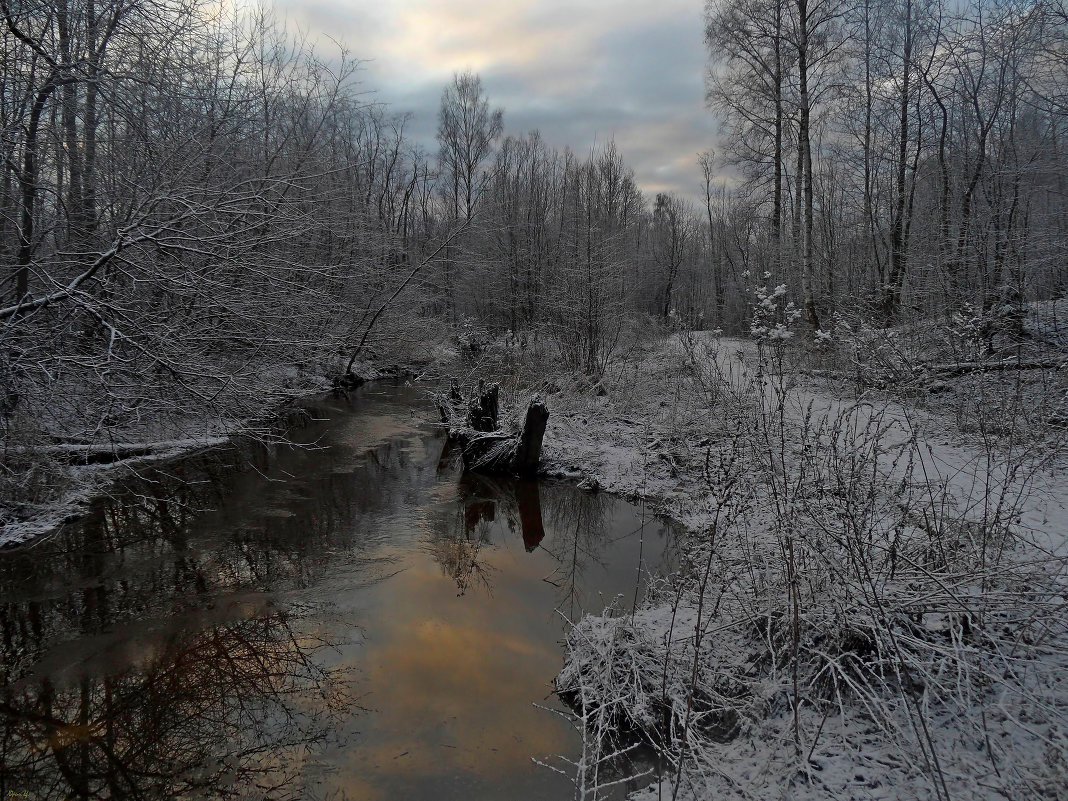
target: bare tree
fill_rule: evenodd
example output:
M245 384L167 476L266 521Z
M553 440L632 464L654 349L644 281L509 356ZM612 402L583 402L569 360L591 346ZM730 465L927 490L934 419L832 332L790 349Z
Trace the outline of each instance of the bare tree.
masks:
M469 71L454 74L452 81L442 92L438 121L437 139L439 146L438 158L442 192L451 220L470 223L480 194L484 186L482 167L491 154L494 144L503 132L503 110L491 108L480 77ZM451 248L446 251L443 262L445 303L447 309L455 324L454 274L455 270L455 254Z
M678 196L661 193L656 196L653 213L653 259L664 280L663 289L658 293L661 299L660 316L666 320L673 309L674 295L680 270L691 255L694 244L693 213Z

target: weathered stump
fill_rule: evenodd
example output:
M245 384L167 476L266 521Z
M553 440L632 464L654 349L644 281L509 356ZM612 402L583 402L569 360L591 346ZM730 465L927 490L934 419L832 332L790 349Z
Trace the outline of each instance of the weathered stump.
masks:
M538 469L542 447L548 416L548 409L537 395L530 403L527 410L524 424L512 456L512 471L520 475L533 475Z
M462 452L464 464L467 469L484 472L512 474L531 477L537 472L548 415L548 410L539 397L534 397L529 404L522 429L517 435L498 432L485 433L471 437L465 445Z
M539 396L535 396L528 406L521 431L517 434L499 431L499 384L487 385L480 381L476 392L468 402L464 425L449 428L450 441L459 444L465 469L486 473L504 473L527 476L535 475L539 466L542 446L549 412ZM450 426L459 416L461 403L459 391L454 381L450 394L438 397L438 406L443 422Z
M472 398L469 405L467 420L468 427L475 431L484 432L496 431L499 426L499 384L495 383L487 387L481 379L478 384L478 391Z

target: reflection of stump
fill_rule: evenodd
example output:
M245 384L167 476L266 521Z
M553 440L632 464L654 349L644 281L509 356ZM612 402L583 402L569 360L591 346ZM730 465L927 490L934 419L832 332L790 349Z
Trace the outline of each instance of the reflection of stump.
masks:
M493 522L496 518L496 504L491 500L465 504L464 511L464 519L465 531L470 534L475 531L479 523L484 521L489 522Z
M495 522L497 515L497 507L500 490L493 485L487 483L487 479L472 473L463 473L460 478L458 488L460 498L463 504L465 534L471 535L481 522Z
M525 548L528 553L534 551L544 538L545 534L542 520L539 484L532 480L521 480L516 482L515 489L515 496L517 504L521 531Z
M540 484L536 479L526 478L518 479L490 476L469 471L461 475L457 486L459 499L463 508L463 522L464 534L469 538L482 521L491 522L503 516L512 532L518 528L527 552L535 550L545 537L545 532L541 509Z

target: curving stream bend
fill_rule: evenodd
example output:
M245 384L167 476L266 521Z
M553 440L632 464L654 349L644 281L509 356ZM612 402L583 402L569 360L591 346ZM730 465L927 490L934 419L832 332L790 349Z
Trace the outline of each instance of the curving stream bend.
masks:
M146 471L94 506L88 516L34 547L0 555L0 798L113 798L510 799L561 799L574 793L567 778L532 763L533 758L578 754L580 738L565 719L535 705L561 709L550 682L561 666L565 619L602 607L618 595L629 606L640 572L666 570L672 554L670 529L624 501L557 483L488 479L461 473L438 431L422 422L430 417L425 396L412 386L371 384L346 401L323 401L312 422L292 434L312 447L216 451Z

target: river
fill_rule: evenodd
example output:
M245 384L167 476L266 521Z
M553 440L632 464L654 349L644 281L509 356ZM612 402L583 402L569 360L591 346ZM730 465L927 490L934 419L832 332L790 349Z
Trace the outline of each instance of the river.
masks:
M642 591L644 573L668 570L674 554L670 527L623 500L560 483L485 478L463 473L440 432L427 422L433 411L420 387L375 382L344 400L322 400L290 435L305 446L227 448L142 470L92 506L87 515L37 544L0 555L0 799L133 798L482 799L564 799L574 795L569 778L532 762L536 758L566 768L554 754L576 759L582 741L552 691L568 620L615 600L625 610Z

